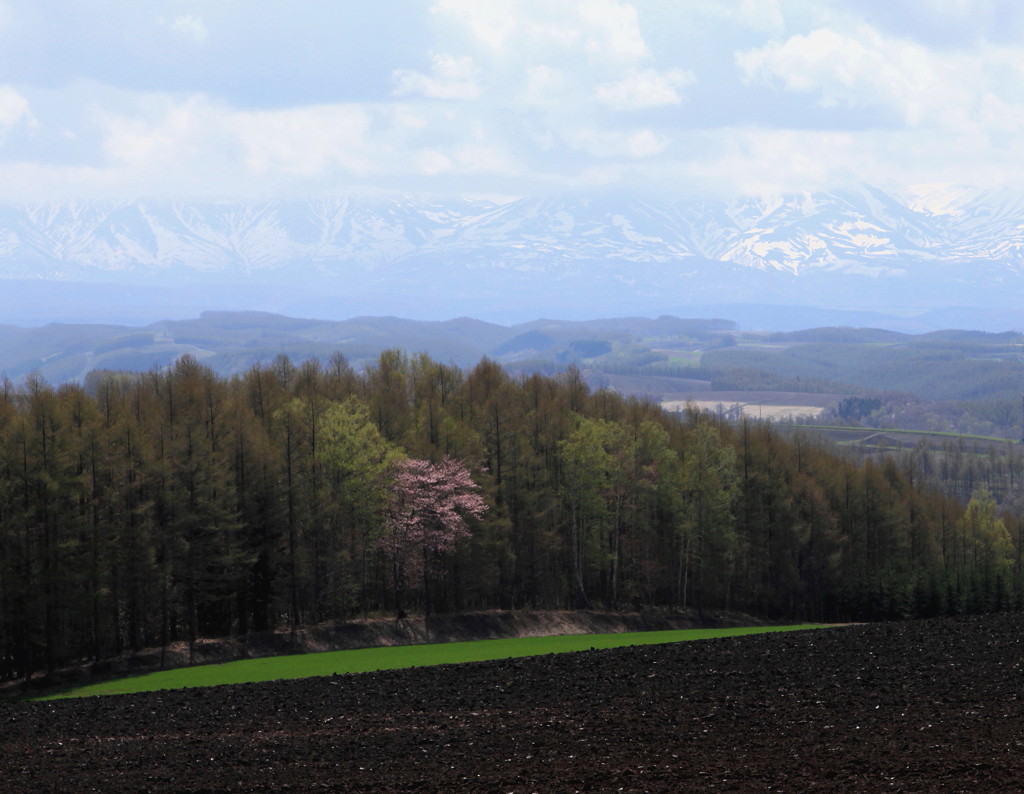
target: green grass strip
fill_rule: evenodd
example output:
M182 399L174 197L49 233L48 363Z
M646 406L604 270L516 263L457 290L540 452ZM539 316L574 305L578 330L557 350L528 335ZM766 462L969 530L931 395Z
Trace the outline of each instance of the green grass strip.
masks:
M523 657L597 649L709 639L772 632L824 628L820 623L788 626L766 626L716 629L699 629L603 634L549 636L418 645L378 647L248 659L224 663L166 670L75 688L33 699L43 700L141 692L289 679Z
M934 436L947 438L1004 443L1017 443L1011 439L990 436L942 431L934 431L907 429L846 426L812 425L800 426L800 429L817 430L849 431L868 435L877 434L897 434L927 436Z

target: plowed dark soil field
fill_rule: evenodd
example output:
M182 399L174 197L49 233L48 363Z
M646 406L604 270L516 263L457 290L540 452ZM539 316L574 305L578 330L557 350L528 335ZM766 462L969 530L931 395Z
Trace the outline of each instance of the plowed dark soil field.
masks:
M1024 790L1024 617L998 616L858 626L365 675L43 703L0 704L0 788L7 791L68 792L436 791L440 792L705 791L979 792Z

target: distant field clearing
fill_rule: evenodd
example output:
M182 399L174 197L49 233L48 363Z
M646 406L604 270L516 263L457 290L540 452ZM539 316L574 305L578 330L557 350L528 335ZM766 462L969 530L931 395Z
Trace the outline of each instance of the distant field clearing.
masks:
M717 412L721 411L734 413L739 410L745 417L777 420L783 420L806 417L817 417L826 409L821 406L793 405L770 405L759 403L749 403L694 400L690 401L673 400L660 403L662 407L670 411L684 411L689 404L703 411Z

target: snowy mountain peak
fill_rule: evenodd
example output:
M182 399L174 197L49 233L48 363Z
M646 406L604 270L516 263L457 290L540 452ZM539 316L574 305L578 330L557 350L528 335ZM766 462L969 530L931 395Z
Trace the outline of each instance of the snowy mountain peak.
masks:
M907 192L907 207L914 212L932 216L959 216L962 212L964 206L979 198L983 193L976 189L950 183L931 183L911 186Z
M404 295L406 301L421 300L426 293L463 296L460 312L472 314L475 300L534 300L541 289L603 301L606 305L669 306L696 299L721 300L840 296L844 304L936 300L1017 301L1024 278L1024 194L981 191L956 185L922 184L898 192L867 185L836 192L693 201L604 196L524 198L498 204L490 201L377 193L247 202L142 200L127 202L76 201L0 206L0 278L167 283L202 280L283 284L325 295L342 293L370 311Z

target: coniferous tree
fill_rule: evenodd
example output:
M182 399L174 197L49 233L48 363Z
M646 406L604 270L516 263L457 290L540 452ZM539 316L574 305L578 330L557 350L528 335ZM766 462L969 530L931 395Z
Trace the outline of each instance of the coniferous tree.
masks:
M389 350L366 372L355 372L342 357L295 365L285 357L225 380L188 356L166 371L90 376L86 387L53 388L35 376L17 386L0 380L0 678L25 676L39 669L151 645L371 613L393 606L420 610L656 606L747 610L773 617L850 620L1015 608L1024 600L1020 506L1014 495L1024 464L1014 449L973 449L959 443L861 463L845 459L800 433L785 435L768 423L745 420L735 426L693 410L671 416L652 403L588 389L577 368L555 377L513 377L486 359L469 371ZM491 506L457 543L438 545L406 514L396 508L393 461L409 456L437 468L451 454L473 466L473 492Z

